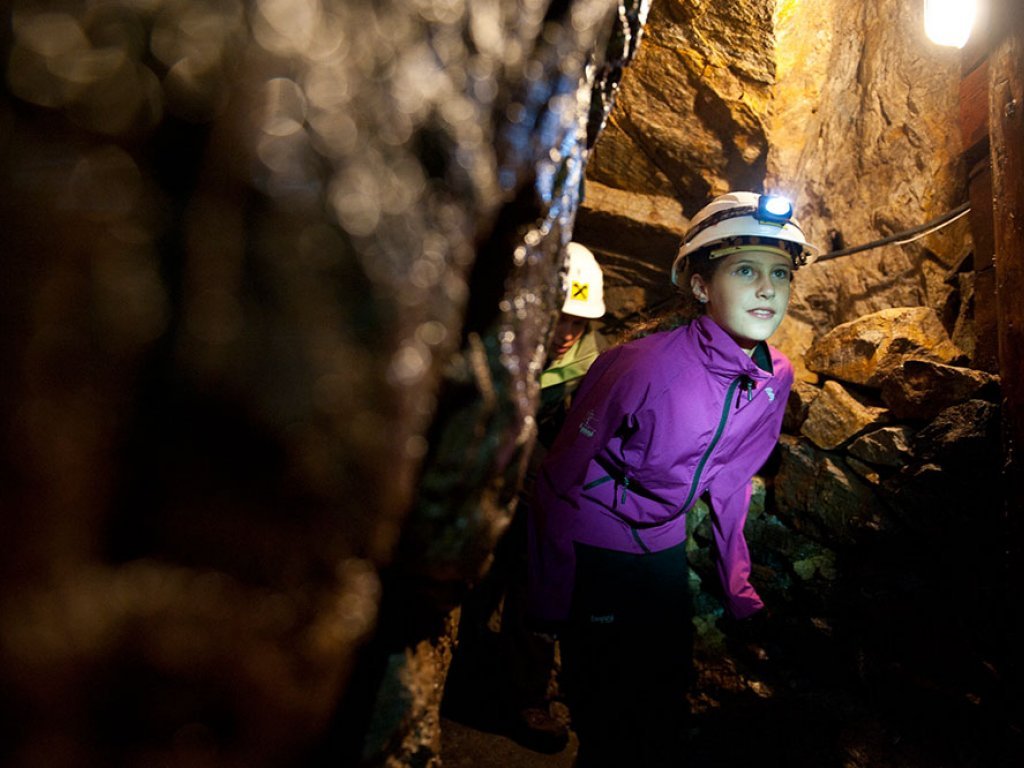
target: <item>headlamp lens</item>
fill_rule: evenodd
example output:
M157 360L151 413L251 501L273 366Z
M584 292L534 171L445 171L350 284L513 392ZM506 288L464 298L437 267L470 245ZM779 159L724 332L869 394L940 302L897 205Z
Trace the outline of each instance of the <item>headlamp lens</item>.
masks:
M783 224L789 221L793 214L793 205L787 198L775 195L761 195L758 200L757 212L756 217L759 221Z

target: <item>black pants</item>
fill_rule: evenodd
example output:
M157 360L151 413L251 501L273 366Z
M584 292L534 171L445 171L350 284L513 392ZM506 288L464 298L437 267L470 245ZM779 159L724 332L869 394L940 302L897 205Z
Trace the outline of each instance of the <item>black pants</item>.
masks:
M547 708L549 684L555 664L554 640L536 634L528 625L526 608L527 550L526 509L520 507L495 551L495 559L489 572L463 602L458 642L448 674L444 704L446 715L456 720L494 727L506 725L522 710L530 707ZM500 617L500 631L495 630L495 618Z
M564 688L580 746L578 768L611 766L666 767L678 768L686 763L683 751L688 715L686 696L692 674L692 611L684 543L658 553L632 554L576 544L577 568L570 623L562 642Z

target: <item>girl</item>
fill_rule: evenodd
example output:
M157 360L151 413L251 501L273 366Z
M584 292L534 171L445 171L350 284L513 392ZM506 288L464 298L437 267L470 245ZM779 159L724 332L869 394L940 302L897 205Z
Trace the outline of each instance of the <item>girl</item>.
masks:
M719 571L728 613L735 619L749 618L764 607L750 580L750 559L743 531L751 490L751 478L768 457L777 440L793 373L788 359L765 343L786 314L793 272L813 255L788 205L779 206L777 198L737 191L717 198L695 215L672 270L673 283L688 290L704 312L690 324L615 347L599 357L580 386L565 425L540 468L530 522L530 595L532 611L541 623L562 628L565 691L580 744L577 766L680 766L692 641L685 546L687 511L704 495L713 509Z

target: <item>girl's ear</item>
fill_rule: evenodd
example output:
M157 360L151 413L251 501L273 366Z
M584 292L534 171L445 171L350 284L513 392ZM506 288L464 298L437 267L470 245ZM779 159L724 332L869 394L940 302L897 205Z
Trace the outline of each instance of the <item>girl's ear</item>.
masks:
M694 274L691 278L690 285L695 299L701 303L706 303L708 300L708 294L707 287L703 279L700 275Z

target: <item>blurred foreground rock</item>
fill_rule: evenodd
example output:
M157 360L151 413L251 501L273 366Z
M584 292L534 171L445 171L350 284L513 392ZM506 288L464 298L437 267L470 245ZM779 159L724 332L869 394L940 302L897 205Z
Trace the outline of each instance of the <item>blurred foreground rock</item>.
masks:
M461 586L478 574L507 515L520 461L530 446L536 372L560 295L561 247L571 235L588 147L610 108L621 67L635 52L647 7L594 0L557 4L334 0L320 2L215 0L51 4L25 0L6 10L5 89L0 95L0 222L5 242L0 284L5 559L0 566L0 692L5 765L347 765L359 760L393 765L437 763L437 681L444 675L446 623ZM409 604L408 583L424 585Z

